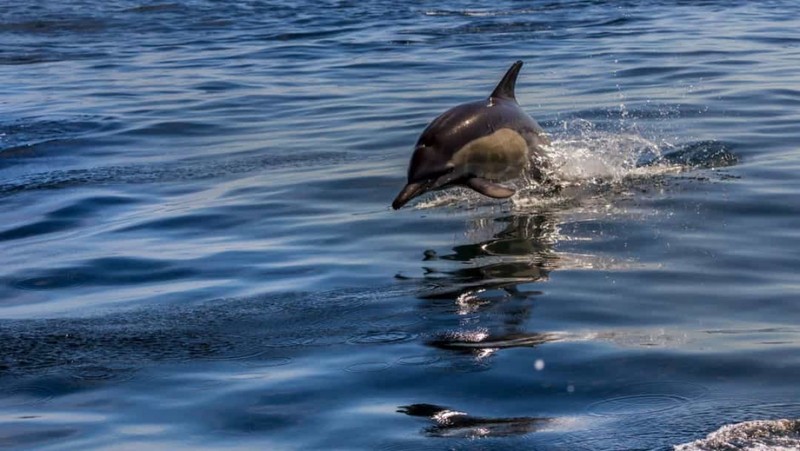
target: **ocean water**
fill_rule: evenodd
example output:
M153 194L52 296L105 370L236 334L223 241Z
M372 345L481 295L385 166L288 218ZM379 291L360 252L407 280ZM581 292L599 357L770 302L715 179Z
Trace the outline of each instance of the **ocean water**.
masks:
M32 449L509 450L800 449L800 176L800 11L794 1L570 1L424 2L133 0L49 2L0 2L0 448ZM402 186L413 144L427 123L450 106L486 97L511 63L525 61L517 86L517 100L552 136L551 155L563 187L554 193L518 180L518 194L506 202L457 189L428 195L395 212L388 205Z

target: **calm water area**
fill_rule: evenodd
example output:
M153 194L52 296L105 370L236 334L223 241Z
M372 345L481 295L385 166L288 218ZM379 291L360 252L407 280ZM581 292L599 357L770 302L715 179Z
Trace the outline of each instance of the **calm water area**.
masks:
M800 449L800 5L793 1L545 1L292 1L0 0L0 449L520 450L665 450ZM429 194L394 212L389 204L404 184L413 146L426 124L449 107L486 97L511 63L525 61L516 89L518 102L551 135L551 156L564 186L559 192L543 192L521 180L511 200L492 200L461 188Z

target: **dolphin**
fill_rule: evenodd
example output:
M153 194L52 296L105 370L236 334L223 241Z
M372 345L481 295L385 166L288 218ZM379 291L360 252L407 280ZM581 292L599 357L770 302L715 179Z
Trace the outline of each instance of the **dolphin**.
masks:
M548 137L535 120L522 110L515 98L516 81L523 62L517 60L509 69L489 97L483 100L462 104L450 109L433 120L423 132L417 142L408 168L407 183L392 203L393 209L399 209L412 199L426 192L454 186L465 186L491 198L509 198L516 190L495 183L513 180L529 170L535 180L542 182L548 159L544 149L550 143Z

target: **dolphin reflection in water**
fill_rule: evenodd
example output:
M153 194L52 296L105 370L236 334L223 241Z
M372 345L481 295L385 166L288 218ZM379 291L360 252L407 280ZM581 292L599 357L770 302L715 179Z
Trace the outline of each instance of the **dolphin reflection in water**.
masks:
M422 266L424 273L421 278L397 277L420 285L418 297L426 301L420 305L426 317L437 318L439 331L428 335L426 344L431 347L447 351L462 364L472 365L463 360L464 355L474 360L472 364L480 364L502 349L539 346L551 342L574 339L561 331L530 331L532 313L536 305L535 298L542 293L535 289L535 285L548 280L552 272L560 269L605 268L618 265L613 261L597 256L556 251L554 245L562 239L560 228L564 225L563 220L553 213L535 214L520 214L486 220L478 219L472 223L473 233L485 238L473 238L475 242L453 246L452 252L439 254L430 249L425 251ZM477 321L466 322L462 319L471 317Z
M432 250L426 250L423 267L425 272L424 285L420 297L427 299L443 299L464 300L494 291L503 296L526 298L539 292L520 292L518 285L547 280L551 271L559 267L561 258L552 248L557 234L557 222L553 214L517 215L488 220L477 220L473 225L477 234L492 233L491 238L472 243L454 246L451 254L441 255ZM499 233L492 230L499 227L503 229Z
M431 404L414 404L398 407L398 412L412 416L425 417L433 421L433 425L424 429L425 434L432 437L455 437L466 438L503 437L528 434L545 428L554 419L535 417L479 417L470 415L466 413Z

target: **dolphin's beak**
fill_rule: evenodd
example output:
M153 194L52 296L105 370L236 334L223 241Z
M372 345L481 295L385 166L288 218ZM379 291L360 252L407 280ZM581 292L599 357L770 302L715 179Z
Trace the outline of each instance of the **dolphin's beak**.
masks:
M397 210L401 208L413 198L418 196L426 190L428 183L422 183L408 183L401 191L394 200L392 204L393 209Z

